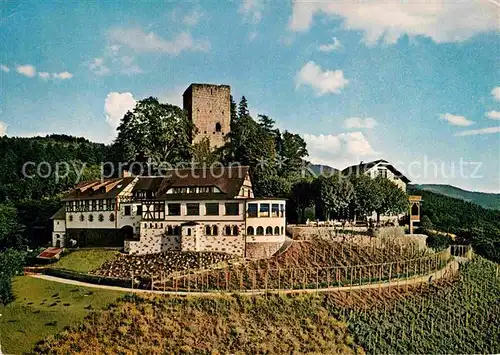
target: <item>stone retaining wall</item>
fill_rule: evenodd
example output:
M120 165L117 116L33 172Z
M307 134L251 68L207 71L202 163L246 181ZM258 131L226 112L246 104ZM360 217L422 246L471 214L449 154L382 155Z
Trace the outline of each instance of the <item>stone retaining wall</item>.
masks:
M315 238L320 238L340 242L348 242L363 245L369 245L382 246L387 242L398 243L403 245L413 243L420 249L426 248L426 242L427 236L422 234L405 234L404 227L382 227L377 230L374 237L369 237L366 233L366 227L353 227L343 230L338 227L312 227L291 225L286 228L288 233L295 240L309 240Z

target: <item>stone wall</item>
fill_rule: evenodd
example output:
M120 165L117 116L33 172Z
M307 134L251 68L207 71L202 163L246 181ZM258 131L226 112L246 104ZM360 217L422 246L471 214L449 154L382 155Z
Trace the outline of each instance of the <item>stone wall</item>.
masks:
M261 259L268 258L275 254L279 250L283 244L283 242L260 242L258 243L247 243L246 248L246 257L252 259Z
M124 243L124 251L133 254L149 254L158 253L166 251L177 251L181 250L181 240L180 236L170 235L164 235L152 235L141 237L140 241L126 240Z
M66 246L69 247L73 246L69 242L70 239L73 239L77 241L76 247L120 247L120 248L124 246L124 234L120 230L112 229L85 229L76 228L72 229L66 229Z
M360 245L381 246L388 242L405 245L411 243L415 244L420 249L426 248L426 242L427 236L422 234L405 234L404 227L384 227L377 230L373 239L366 234L366 227L354 227L347 229L348 233L343 233L341 229L332 227L311 227L288 225L287 232L296 240L308 240L314 238L321 238L339 242L348 242Z

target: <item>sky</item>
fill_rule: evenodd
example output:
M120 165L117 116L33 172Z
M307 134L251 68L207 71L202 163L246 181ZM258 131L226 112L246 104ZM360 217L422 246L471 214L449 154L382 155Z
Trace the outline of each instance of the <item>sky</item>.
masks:
M216 1L80 1L2 1L0 7L0 135L29 136L62 133L86 137L92 141L110 143L116 136L116 128L123 114L139 100L150 96L181 106L183 90L191 83L228 84L237 102L245 94L252 115L265 114L274 119L278 128L302 135L307 143L310 161L339 168L377 159L389 160L415 183L441 183L478 191L500 193L500 6L493 1L348 1L293 2L256 0Z

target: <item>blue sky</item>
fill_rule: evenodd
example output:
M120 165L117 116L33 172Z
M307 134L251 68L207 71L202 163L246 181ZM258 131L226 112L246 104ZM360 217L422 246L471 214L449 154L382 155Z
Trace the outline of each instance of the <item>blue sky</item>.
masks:
M128 2L110 1L65 2L3 1L0 5L0 134L27 136L56 132L83 136L98 142L112 142L119 117L138 100L151 95L180 106L182 92L191 82L205 82L231 85L233 96L238 100L243 94L247 97L252 114L264 113L276 120L279 127L303 135L307 142L311 161L342 168L350 164L382 158L392 161L415 183L448 183L468 189L500 193L500 78L498 20L500 9L494 2L363 2L288 2L249 0L229 2L201 1Z

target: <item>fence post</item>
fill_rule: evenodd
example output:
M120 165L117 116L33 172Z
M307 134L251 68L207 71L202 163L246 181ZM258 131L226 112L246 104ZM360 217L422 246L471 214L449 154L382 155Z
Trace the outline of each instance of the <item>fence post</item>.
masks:
M319 284L319 269L317 266L316 271L316 293L318 292Z
M392 268L392 263L389 263L389 291L391 294L391 284Z
M281 270L278 265L278 294L280 294L281 282Z

